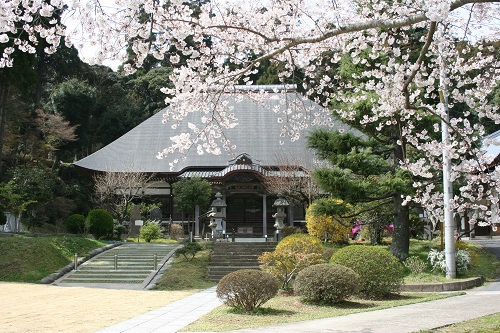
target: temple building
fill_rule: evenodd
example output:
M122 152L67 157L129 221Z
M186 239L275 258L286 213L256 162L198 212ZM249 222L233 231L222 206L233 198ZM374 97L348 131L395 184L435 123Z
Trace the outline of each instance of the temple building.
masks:
M159 112L113 142L87 157L75 162L76 167L83 171L94 173L107 172L141 172L154 174L154 185L146 189L145 195L154 196L155 200L161 202L162 219L180 224L181 214L175 209L175 193L172 193L172 184L184 177L200 177L209 181L212 186L214 199L216 193L220 192L226 204L225 213L224 232L228 233L235 229L239 236L254 237L272 236L275 231L273 215L277 212L273 204L278 197L269 194L262 181L265 177L271 175L279 175L280 166L276 156L285 155L294 160L303 161L305 167L310 167L314 156L312 151L307 148L307 132L319 126L328 127L333 130L354 131L350 127L340 122L326 120L324 124L318 124L306 117L302 126L308 127L293 142L282 134L288 121L279 122L278 118L287 116L294 112L322 113L322 107L299 94L293 86L245 86L233 93L223 94L222 98L236 118L238 123L236 127L223 130L226 136L234 147L230 152L223 151L218 155L207 153L200 154L194 147L183 154L175 152L162 159L157 158L158 153L171 144L171 137L187 132L190 123L201 127L200 113L194 112L175 127L162 123L164 111ZM299 205L290 205L286 212L286 224L297 224L304 220L304 209ZM202 227L209 222L199 218L207 213L197 209L195 216L196 223L195 232L197 236L210 229ZM257 101L249 93L251 89L257 90L266 98Z

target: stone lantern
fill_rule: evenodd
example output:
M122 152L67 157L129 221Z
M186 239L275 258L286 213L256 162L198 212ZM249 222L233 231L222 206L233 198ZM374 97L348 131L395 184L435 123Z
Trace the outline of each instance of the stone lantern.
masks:
M277 212L271 217L275 218L275 222L274 226L276 229L276 238L278 242L280 239L280 231L284 226L284 221L286 217L285 208L289 206L289 204L287 200L281 197L280 197L273 203L273 207L277 207Z
M215 194L216 199L212 202L211 206L210 221L209 227L212 229L212 238L217 239L222 239L224 231L223 226L223 222L226 217L225 213L225 209L227 206L225 202L222 198L223 197L221 193L217 192L216 196Z

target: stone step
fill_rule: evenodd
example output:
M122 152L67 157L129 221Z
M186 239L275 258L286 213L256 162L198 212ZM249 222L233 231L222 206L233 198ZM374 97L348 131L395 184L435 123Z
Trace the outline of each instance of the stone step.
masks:
M78 271L81 272L87 271L91 272L95 272L106 271L114 270L114 265L108 265L106 266L95 267L91 266L82 266L78 268ZM137 272L144 271L148 271L152 269L154 265L148 265L147 266L139 267L135 266L137 267L118 266L119 270L135 271Z
M133 244L124 244L108 251L79 266L77 271L72 272L58 282L62 284L108 284L143 284L155 271L155 255L158 269L167 254L170 254L179 245L175 244L162 245L144 244ZM115 257L117 260L117 268L115 271Z
M132 274L129 275L125 274L105 275L96 275L90 276L74 274L75 275L72 275L70 279L75 279L92 280L99 279L103 280L112 279L140 279L144 280L149 274L142 274L138 275Z
M247 265L243 266L209 266L209 272L215 272L213 271L224 272L231 272L236 270L249 269L259 269L259 266L251 265Z
M274 251L277 243L275 242L243 242L239 243L235 242L222 242L220 243L216 243L211 258L211 262L208 268L208 278L212 281L219 281L224 276L232 272L243 269L259 269L259 263L258 258L262 253Z
M101 279L81 278L83 279L77 278L67 278L60 282L61 284L70 283L94 283L113 284L117 284L115 283L124 284L140 284L142 283L144 279Z

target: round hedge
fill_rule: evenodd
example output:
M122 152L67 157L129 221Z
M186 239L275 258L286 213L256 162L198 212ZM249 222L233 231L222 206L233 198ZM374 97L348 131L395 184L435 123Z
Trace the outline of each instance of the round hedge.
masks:
M89 233L93 235L97 240L103 237L107 237L113 234L113 228L114 224L112 215L104 209L93 209L88 213L86 221L86 227Z
M67 230L69 233L78 234L83 234L85 230L85 221L86 219L84 215L78 214L73 214L68 217L68 219L66 225Z
M294 253L308 254L312 253L323 254L323 248L322 243L320 239L314 236L308 234L302 233L292 234L284 238L276 247L276 251L288 251Z
M313 302L333 304L344 300L357 292L359 285L359 275L351 269L347 267L335 264L318 264L306 268L299 272L295 281L294 290L296 294L303 297L304 300Z
M225 304L231 307L241 308L248 312L262 305L277 294L279 287L279 281L269 273L258 270L238 270L223 277L218 283L216 291L218 298L222 300Z
M383 297L391 293L395 293L399 292L401 284L403 283L404 267L397 258L386 250L380 247L356 245L345 247L336 252L331 258L330 263L342 265L350 268L360 275L360 293L369 298L378 298Z

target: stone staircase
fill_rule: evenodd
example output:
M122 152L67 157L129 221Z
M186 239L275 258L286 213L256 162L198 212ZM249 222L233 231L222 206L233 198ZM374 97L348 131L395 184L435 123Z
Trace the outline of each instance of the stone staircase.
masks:
M273 252L277 244L276 242L216 242L214 248L208 270L208 276L209 280L217 282L226 275L234 271L242 269L259 269L258 257L264 252Z
M70 272L57 281L56 284L63 286L78 286L109 287L112 285L117 288L130 289L143 289L148 285L168 259L172 256L178 244L135 243L126 243L108 251L104 252L79 266L78 270Z

